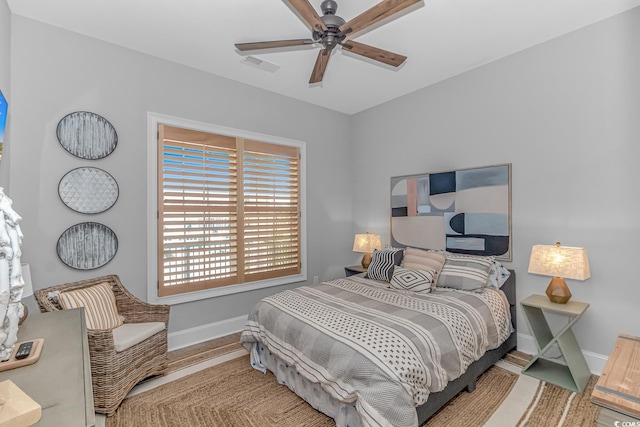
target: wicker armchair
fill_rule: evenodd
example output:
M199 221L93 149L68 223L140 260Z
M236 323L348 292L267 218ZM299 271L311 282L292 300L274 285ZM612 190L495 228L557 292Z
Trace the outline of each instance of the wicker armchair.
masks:
M91 367L94 403L95 411L109 416L114 414L121 402L135 385L145 378L156 375L165 375L167 366L167 326L163 330L140 342L119 352L115 351L112 330L87 330ZM41 312L48 312L62 310L57 300L49 297L49 293L57 291L61 292L84 288L106 282L110 284L114 293L119 314L125 318L125 324L132 323L161 322L168 326L169 314L169 306L149 304L138 299L127 291L122 285L117 275L110 275L93 279L59 285L35 291L35 297L40 307Z

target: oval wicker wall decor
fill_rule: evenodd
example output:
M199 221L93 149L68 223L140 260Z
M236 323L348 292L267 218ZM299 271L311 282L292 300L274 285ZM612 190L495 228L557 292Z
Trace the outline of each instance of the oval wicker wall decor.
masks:
M58 124L56 133L59 141L63 148L73 155L83 159L93 160L100 159L109 155L114 151L117 145L118 139L116 131L112 124L100 115L94 113L81 111L72 113L62 118Z
M118 239L114 232L108 227L102 224L94 222L87 222L74 225L65 230L57 241L57 253L62 262L72 268L80 270L92 270L103 266L112 260L116 253L118 248Z
M119 191L118 185L115 179L108 173L102 169L91 167L82 167L71 170L63 176L59 183L58 190L59 196L65 205L76 212L88 214L95 214L103 212L112 207L118 199Z

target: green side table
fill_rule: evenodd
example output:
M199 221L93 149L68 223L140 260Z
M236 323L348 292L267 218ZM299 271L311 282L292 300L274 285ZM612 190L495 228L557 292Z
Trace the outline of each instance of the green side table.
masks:
M581 394L590 379L591 374L585 359L572 330L573 325L577 322L590 305L583 302L571 300L565 304L559 304L551 302L546 295L532 295L520 302L539 349L538 354L523 368L522 373L570 390ZM543 312L567 316L569 320L568 324L554 335L551 330ZM558 346L567 365L543 357L545 353L555 345Z

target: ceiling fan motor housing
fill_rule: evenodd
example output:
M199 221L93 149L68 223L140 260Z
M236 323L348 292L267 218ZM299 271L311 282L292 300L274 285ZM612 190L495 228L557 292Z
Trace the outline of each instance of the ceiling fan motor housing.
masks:
M335 15L335 14L337 10L337 5L336 1L332 0L324 0L321 4L321 9L323 13L323 14L328 15Z
M311 38L243 43L235 43L236 48L241 52L263 49L263 50L285 48L301 49L311 45L320 45L322 48L318 55L308 84L314 84L322 81L333 50L337 45L341 45L344 50L398 68L408 57L350 40L364 30L378 23L390 19L409 7L423 2L423 0L380 0L377 4L358 15L347 22L341 17L336 14L338 6L336 0L323 0L320 6L324 16L319 16L309 0L285 0L288 4L308 28L311 28Z
M335 15L337 8L337 3L333 0L324 0L321 5L321 9L324 15L320 18L328 29L325 31L314 31L312 35L313 39L319 42L327 49L333 49L338 44L344 40L346 36L340 33L340 27L345 24L345 20L339 16Z

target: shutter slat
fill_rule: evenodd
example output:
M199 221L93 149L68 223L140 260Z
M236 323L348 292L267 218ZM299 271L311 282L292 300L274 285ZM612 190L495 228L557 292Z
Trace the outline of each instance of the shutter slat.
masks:
M300 272L300 178L299 151L297 147L241 139L170 126L160 125L159 132L158 198L159 224L159 268L160 294L166 295L294 274Z

